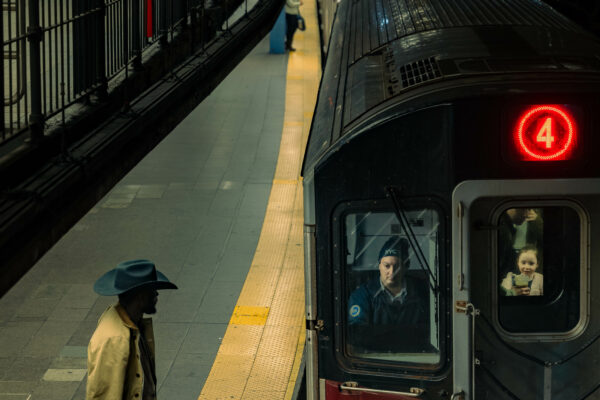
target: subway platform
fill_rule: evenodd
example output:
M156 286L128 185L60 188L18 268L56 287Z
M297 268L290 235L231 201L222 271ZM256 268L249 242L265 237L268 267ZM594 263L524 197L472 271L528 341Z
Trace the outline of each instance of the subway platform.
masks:
M304 341L304 301L301 164L320 79L320 51L315 4L305 4L302 9L308 28L296 34L294 44L298 51L285 55L269 54L269 38L265 38L219 87L79 221L0 301L0 400L81 400L85 398L87 345L99 316L117 297L99 297L91 288L97 277L126 259L148 258L180 288L176 291L161 291L154 321L159 399L291 399L296 388Z

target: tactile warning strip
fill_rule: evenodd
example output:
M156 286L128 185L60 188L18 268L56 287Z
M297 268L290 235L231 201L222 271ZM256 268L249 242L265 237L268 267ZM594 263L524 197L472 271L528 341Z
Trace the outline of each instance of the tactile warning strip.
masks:
M234 311L230 320L230 324L243 325L265 325L269 311L269 307L242 306L239 305L235 307Z
M297 51L289 54L287 77L284 124L278 161L261 233L253 261L213 366L199 398L208 400L227 399L291 399L299 368L305 341L304 314L303 233L302 184L300 170L316 99L320 77L320 53L315 2L306 2L302 8L303 15L308 22L306 31L296 33L294 41Z

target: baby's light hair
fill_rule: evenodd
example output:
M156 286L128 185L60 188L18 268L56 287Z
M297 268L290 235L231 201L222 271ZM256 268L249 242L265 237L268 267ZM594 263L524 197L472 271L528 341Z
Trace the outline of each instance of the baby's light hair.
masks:
M520 255L528 251L533 251L535 254L537 259L539 251L537 247L533 245L526 245L523 247L518 251L517 258L518 259Z

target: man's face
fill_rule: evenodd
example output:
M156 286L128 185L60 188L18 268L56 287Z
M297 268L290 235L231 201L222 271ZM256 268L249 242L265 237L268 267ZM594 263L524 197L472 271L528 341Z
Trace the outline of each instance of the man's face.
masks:
M148 288L140 292L140 299L142 306L143 313L148 314L152 314L156 313L156 306L158 294L157 290L153 288Z
M381 281L385 287L392 287L396 286L401 283L402 278L403 274L403 266L401 265L399 257L393 256L385 256L387 257L382 257L379 264L379 268Z

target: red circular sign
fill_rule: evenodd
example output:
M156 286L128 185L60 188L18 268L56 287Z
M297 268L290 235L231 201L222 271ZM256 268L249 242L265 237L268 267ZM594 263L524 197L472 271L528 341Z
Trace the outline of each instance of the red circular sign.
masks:
M532 107L523 113L518 120L517 128L515 134L516 145L522 154L524 159L546 161L561 160L567 159L570 152L573 149L577 133L576 126L572 117L568 111L561 107L556 105L540 105Z

